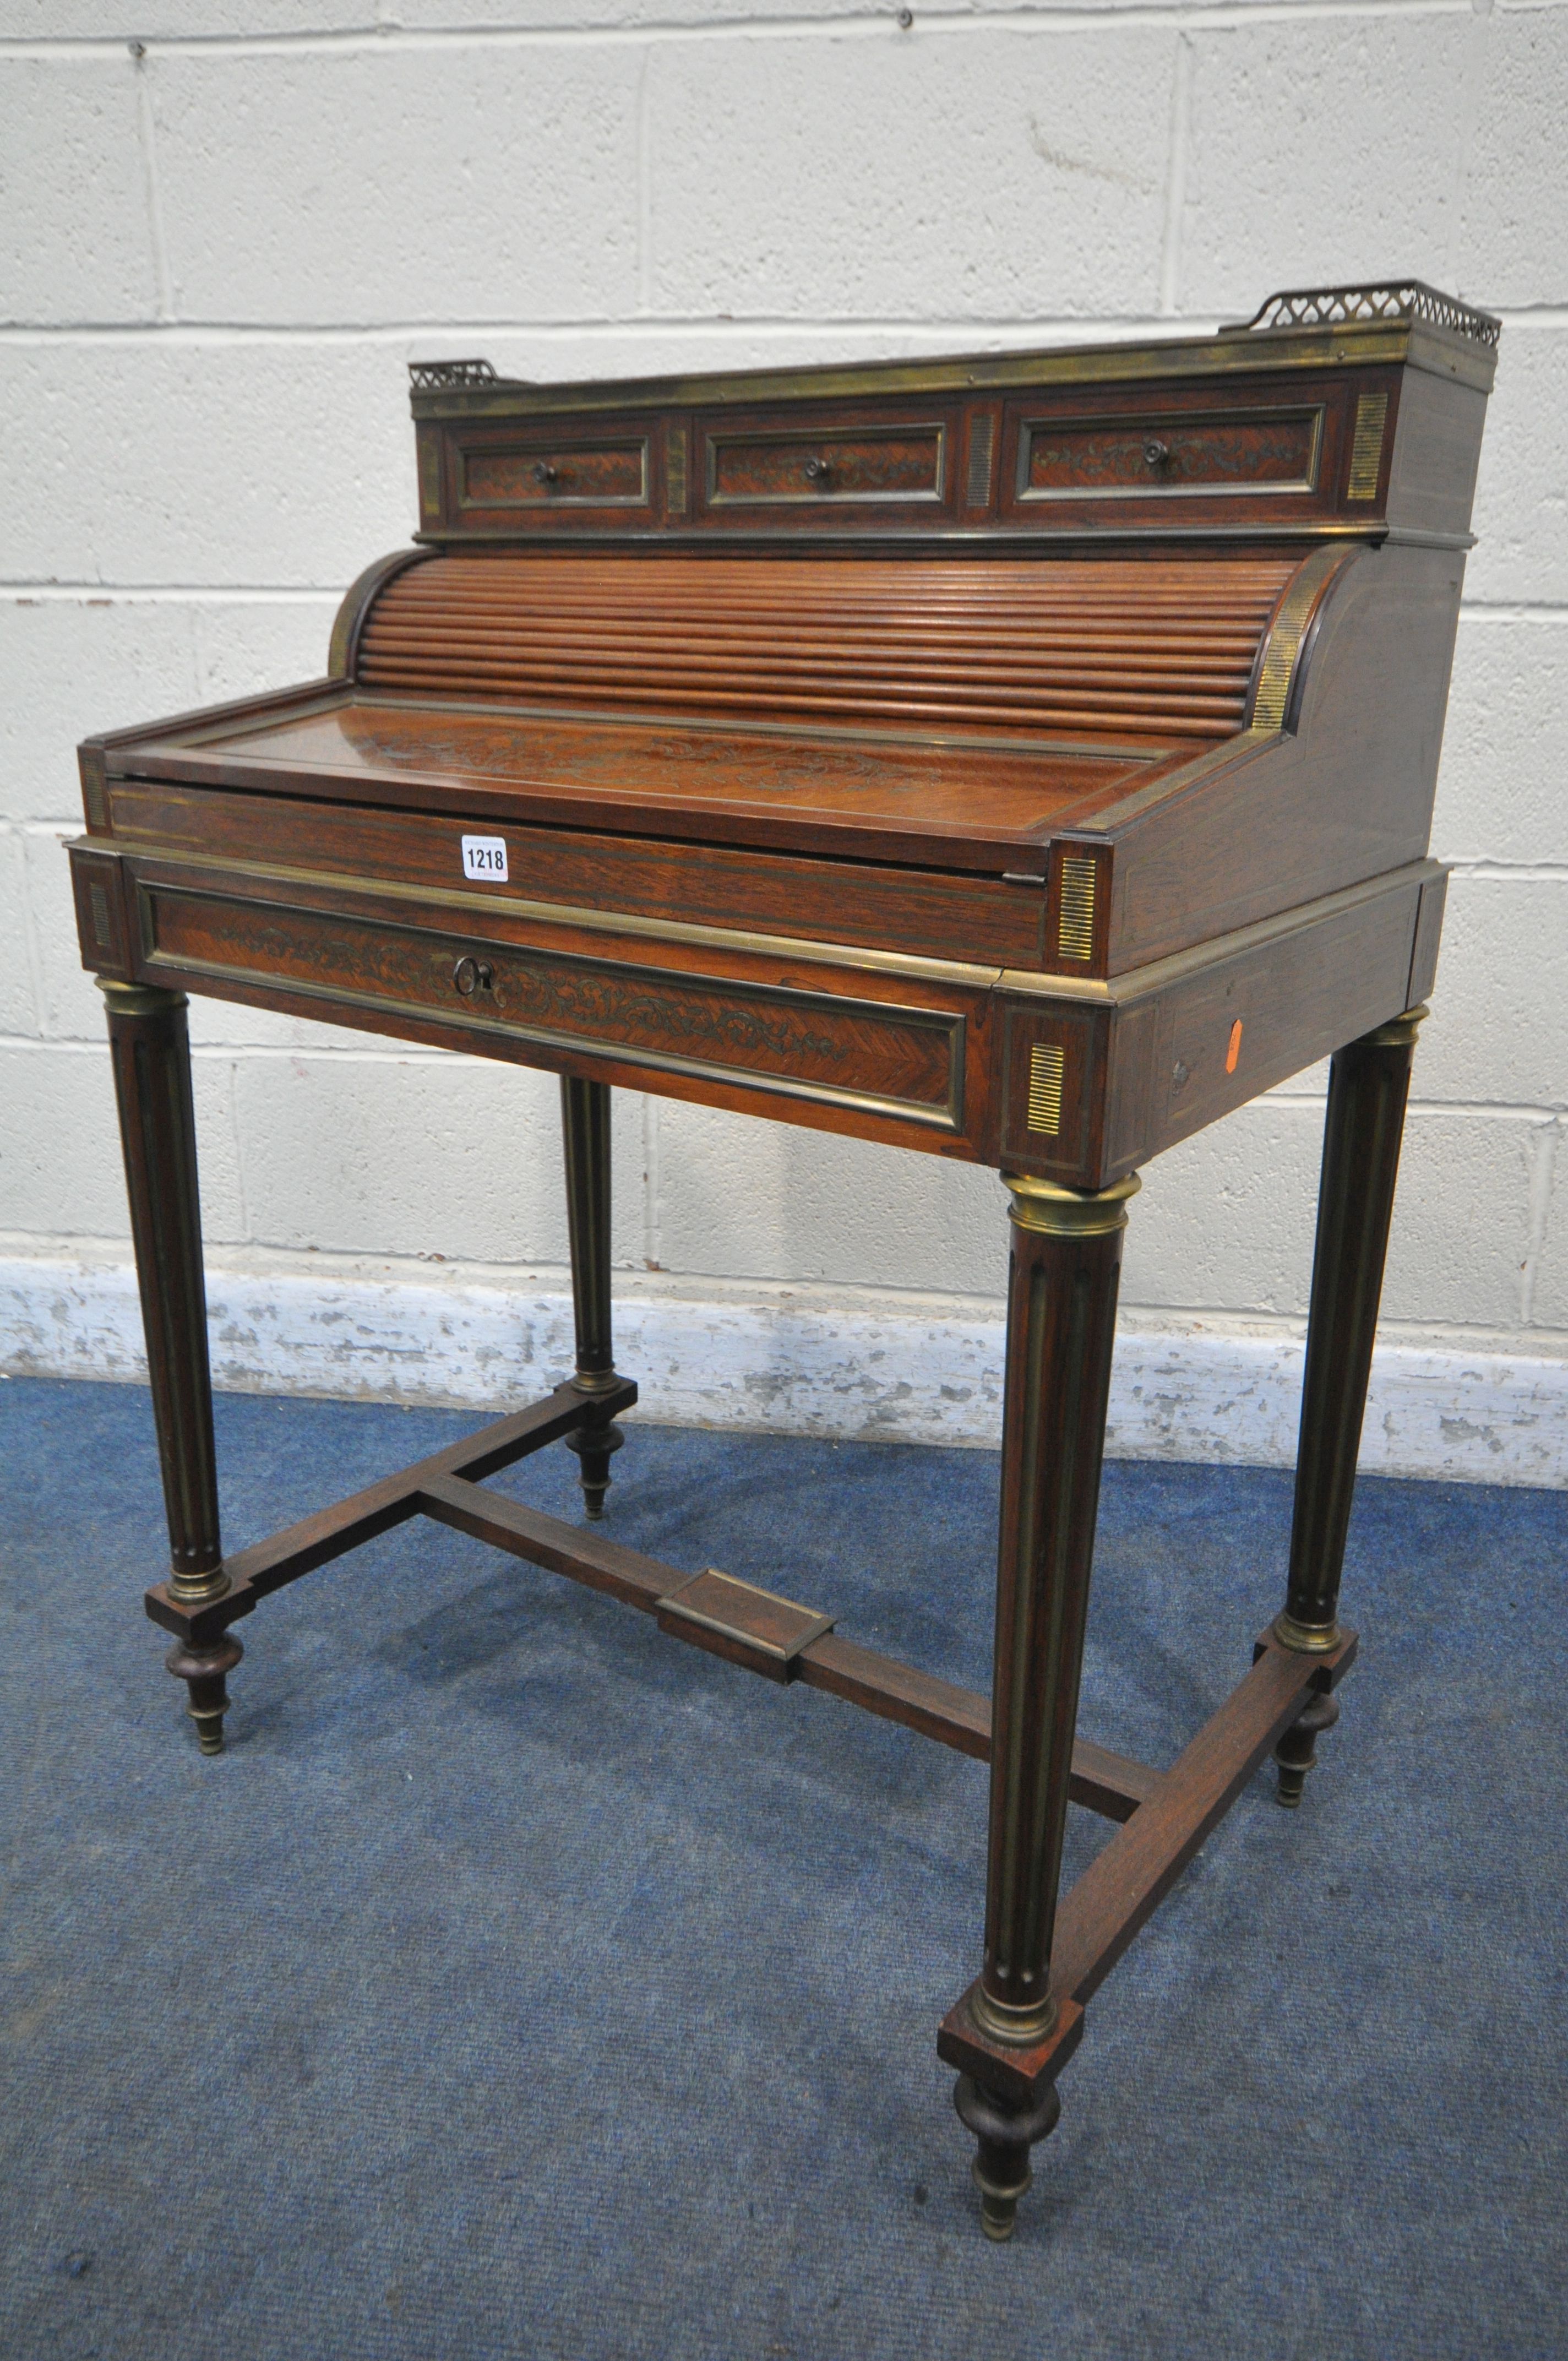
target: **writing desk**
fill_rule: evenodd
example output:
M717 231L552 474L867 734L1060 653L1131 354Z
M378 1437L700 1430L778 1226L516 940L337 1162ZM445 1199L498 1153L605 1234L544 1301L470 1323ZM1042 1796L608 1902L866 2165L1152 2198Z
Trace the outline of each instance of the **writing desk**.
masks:
M1039 353L561 387L503 380L480 360L413 367L421 533L347 593L321 681L87 741L81 752L87 834L71 848L82 952L106 997L172 1557L148 1598L207 1752L219 1751L238 1624L273 1590L413 1515L429 1516L641 1608L668 1634L779 1683L804 1681L991 1764L989 1862L981 1973L940 2025L992 2236L1006 2237L1091 1993L1266 1755L1293 1804L1356 1647L1336 1608L1413 1043L1435 964L1445 877L1426 850L1496 321L1417 285L1284 294L1216 335ZM1011 1247L993 1692L989 1699L861 1648L827 1613L709 1570L657 1563L598 1532L622 1412L637 1397L610 1348L609 1093L620 1084L998 1167L1010 1196ZM220 1545L185 1007L194 991L559 1072L576 1332L576 1367L543 1400L236 1555ZM1165 1148L1332 1053L1288 1597L1228 1702L1163 1773L1079 1738L1077 1708L1124 1227L1140 1169ZM486 1488L486 1477L557 1439L579 1455L587 1527L543 1516ZM1058 1898L1069 1802L1122 1824L1084 1876Z

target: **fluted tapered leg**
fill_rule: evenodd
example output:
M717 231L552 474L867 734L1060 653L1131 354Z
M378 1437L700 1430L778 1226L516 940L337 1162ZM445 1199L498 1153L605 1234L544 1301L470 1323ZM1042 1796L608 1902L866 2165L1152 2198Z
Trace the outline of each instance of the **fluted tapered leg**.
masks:
M576 1351L574 1383L586 1395L605 1394L617 1385L611 1339L610 1251L611 1172L609 1087L599 1082L564 1075L561 1083L565 1155ZM566 1439L578 1458L586 1513L593 1521L602 1516L611 1455L624 1442L621 1429L608 1419L587 1422Z
M100 981L105 1000L133 1236L170 1541L171 1594L184 1602L210 1602L226 1592L219 1522L192 1084L184 994L161 989ZM221 1751L225 1673L238 1657L237 1642L226 1642L214 1651L181 1651L170 1669L188 1681L203 1752Z
M1427 1010L1419 1006L1341 1049L1332 1060L1311 1288L1287 1600L1273 1628L1281 1644L1310 1653L1329 1651L1339 1642L1338 1602L1417 1031ZM1317 1735L1335 1719L1314 1698L1277 1749L1280 1802L1298 1804Z
M1049 2035L1056 2017L1050 1968L1098 1501L1126 1202L1140 1184L1132 1177L1094 1194L1004 1173L1012 1197L1012 1235L994 1664L986 1925L982 1976L969 2003L974 2020L992 2038L1024 2047ZM1020 2110L1000 2094L959 2084L959 2112L977 2132L986 2232L997 2239L1010 2235L1016 2202L1028 2181L1027 2147L1054 2125L1056 2110L1042 2103Z

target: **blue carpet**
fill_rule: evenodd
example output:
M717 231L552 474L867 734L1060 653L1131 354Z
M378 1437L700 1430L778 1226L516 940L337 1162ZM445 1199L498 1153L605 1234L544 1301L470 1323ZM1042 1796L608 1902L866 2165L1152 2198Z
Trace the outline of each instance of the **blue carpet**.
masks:
M16 1380L0 1387L5 1498L0 1768L9 1799L1 2008L0 2353L103 2361L991 2361L1161 2356L1548 2356L1565 2346L1563 1495L1369 1481L1359 1492L1345 1593L1364 1653L1299 1814L1278 1811L1261 1774L1095 2002L1012 2247L985 2243L934 2026L979 1963L984 1774L980 1766L803 1689L779 1690L661 1637L645 1619L430 1524L410 1525L279 1596L246 1622L226 1755L200 1758L138 1595L163 1558L148 1398L139 1389ZM844 1633L984 1687L997 1465L986 1455L633 1428L606 1530L685 1566L712 1563L839 1612ZM1085 1734L1163 1763L1223 1697L1281 1596L1290 1488L1277 1473L1124 1464L1108 1469L1083 1711ZM466 1415L228 1396L217 1405L228 1543L236 1547L468 1430ZM556 1513L574 1514L576 1463L558 1447L497 1481ZM1109 1833L1074 1812L1069 1871Z

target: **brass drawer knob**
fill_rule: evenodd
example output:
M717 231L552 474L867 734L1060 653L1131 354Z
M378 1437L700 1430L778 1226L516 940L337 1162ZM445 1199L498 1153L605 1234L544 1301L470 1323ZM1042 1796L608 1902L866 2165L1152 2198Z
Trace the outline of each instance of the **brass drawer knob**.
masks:
M829 487L832 474L832 464L825 459L814 456L806 460L804 471L807 479L820 489L826 489Z
M464 997L471 997L477 992L491 993L494 983L494 972L491 963L466 955L457 961L453 972L453 981L457 993Z
M554 463L542 459L535 463L532 472L535 479L541 486L549 489L559 481L559 470Z
M1143 444L1143 456L1147 466L1154 471L1163 470L1168 464L1171 456L1169 446L1163 441L1156 437L1150 437Z

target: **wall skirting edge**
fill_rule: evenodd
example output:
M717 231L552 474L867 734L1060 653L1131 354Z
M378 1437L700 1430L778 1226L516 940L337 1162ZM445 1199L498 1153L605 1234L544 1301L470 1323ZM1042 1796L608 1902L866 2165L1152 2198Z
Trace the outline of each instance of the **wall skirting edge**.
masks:
M617 1278L617 1360L643 1388L640 1415L672 1423L989 1448L999 1441L1003 1328L998 1311L986 1303L714 1281L675 1281L627 1273ZM497 1411L541 1393L570 1367L573 1323L564 1275L423 1269L419 1265L214 1251L207 1279L214 1383L225 1389L459 1404ZM1519 1485L1568 1486L1568 1359L1528 1356L1492 1338L1479 1350L1462 1344L1383 1344L1376 1359L1361 1463L1370 1473ZM1284 1466L1293 1459L1302 1354L1299 1323L1179 1319L1134 1309L1124 1315L1114 1362L1109 1447L1113 1456ZM145 1374L134 1272L121 1260L0 1252L0 1367L9 1374L132 1380Z

